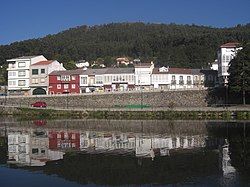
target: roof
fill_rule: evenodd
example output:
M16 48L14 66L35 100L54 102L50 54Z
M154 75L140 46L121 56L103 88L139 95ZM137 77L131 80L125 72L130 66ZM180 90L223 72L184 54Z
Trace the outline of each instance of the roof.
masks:
M168 71L164 71L160 72L159 69L160 68L154 68L152 74L191 74L191 76L194 72L198 73L199 70L194 69L178 68L168 68Z
M106 70L105 74L130 74L134 73L134 68L107 68L107 72Z
M135 64L134 67L151 67L152 64L150 63L137 63L139 64Z
M85 70L81 69L78 69L74 70L68 70L54 71L49 74L50 75L69 75L82 74L82 72Z
M20 59L31 59L42 55L37 55L35 56L23 56L15 58L9 59L8 60L8 61Z
M169 74L192 74L192 69L180 68L169 68Z
M41 61L31 65L31 66L42 65L47 65L52 63L53 62L55 61L53 60L50 60L46 61Z
M226 47L230 48L233 47L233 48L242 46L241 45L241 44L236 42L234 43L227 43L220 46L222 48L228 48Z
M90 69L82 70L84 71L80 74L85 75L92 75L105 74L105 73L107 70L107 68L102 68L100 69Z

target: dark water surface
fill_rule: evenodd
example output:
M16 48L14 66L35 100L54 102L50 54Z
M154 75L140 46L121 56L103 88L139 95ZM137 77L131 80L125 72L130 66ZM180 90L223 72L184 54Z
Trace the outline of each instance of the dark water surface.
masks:
M58 186L63 187L92 186L207 186L250 186L250 121L169 121L165 120L153 121L129 120L51 120L21 121L11 118L0 118L0 186L13 187L20 186L31 187Z

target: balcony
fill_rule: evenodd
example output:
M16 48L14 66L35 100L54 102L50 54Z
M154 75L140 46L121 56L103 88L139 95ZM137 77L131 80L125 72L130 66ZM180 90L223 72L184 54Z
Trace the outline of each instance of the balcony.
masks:
M184 85L184 81L182 80L180 80L179 83L179 85Z
M171 84L173 85L176 85L176 80L171 80Z

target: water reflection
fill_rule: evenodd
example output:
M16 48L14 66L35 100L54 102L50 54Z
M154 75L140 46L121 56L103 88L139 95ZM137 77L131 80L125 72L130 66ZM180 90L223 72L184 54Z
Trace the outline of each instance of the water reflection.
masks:
M158 127L165 130L160 135L159 132L155 135L153 131L149 131L151 123L141 121L140 123L141 133L135 123L136 132L106 131L102 131L98 129L75 129L75 125L70 122L65 123L65 121L58 122L52 121L55 126L49 125L51 126L42 127L44 124L48 125L48 121L32 121L33 126L28 124L30 122L22 122L22 126L13 124L9 125L6 132L8 139L8 163L14 163L19 165L36 166L43 166L48 161L62 159L65 152L80 151L87 153L102 153L131 154L135 155L137 157L151 157L152 161L157 156L169 156L172 151L182 150L192 150L205 147L207 136L204 134L200 134L201 131L206 131L201 126L197 133L191 131L191 126L189 132L185 130L186 125L179 122L181 124L176 132L173 132L172 124L158 124ZM100 125L97 121L84 121L90 128L92 124L97 127ZM172 133L168 133L168 128L171 128ZM119 123L119 121L112 121L112 123ZM109 128L107 125L105 128Z
M0 124L1 147L1 163L14 164L17 166L42 166L44 173L51 175L55 175L84 184L93 183L105 185L150 184L170 184L194 181L202 177L217 176L215 183L223 186L236 185L240 177L249 175L250 163L250 154L249 122L181 121L136 121L114 120L81 120L45 121L43 120L38 122L30 121L23 122L13 121L8 121Z

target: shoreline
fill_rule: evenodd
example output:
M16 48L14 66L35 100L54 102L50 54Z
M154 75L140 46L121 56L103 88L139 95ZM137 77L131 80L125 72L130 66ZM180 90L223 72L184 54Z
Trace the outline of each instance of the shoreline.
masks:
M242 106L220 107L175 107L173 108L161 107L133 108L117 108L119 107L111 108L50 108L52 107L44 108L21 107L19 106L0 106L0 115L10 115L19 116L22 118L60 118L64 117L71 118L81 118L114 119L132 119L159 120L170 119L168 120L179 119L186 119L209 120L218 119L227 120L231 119L250 120L250 106Z

